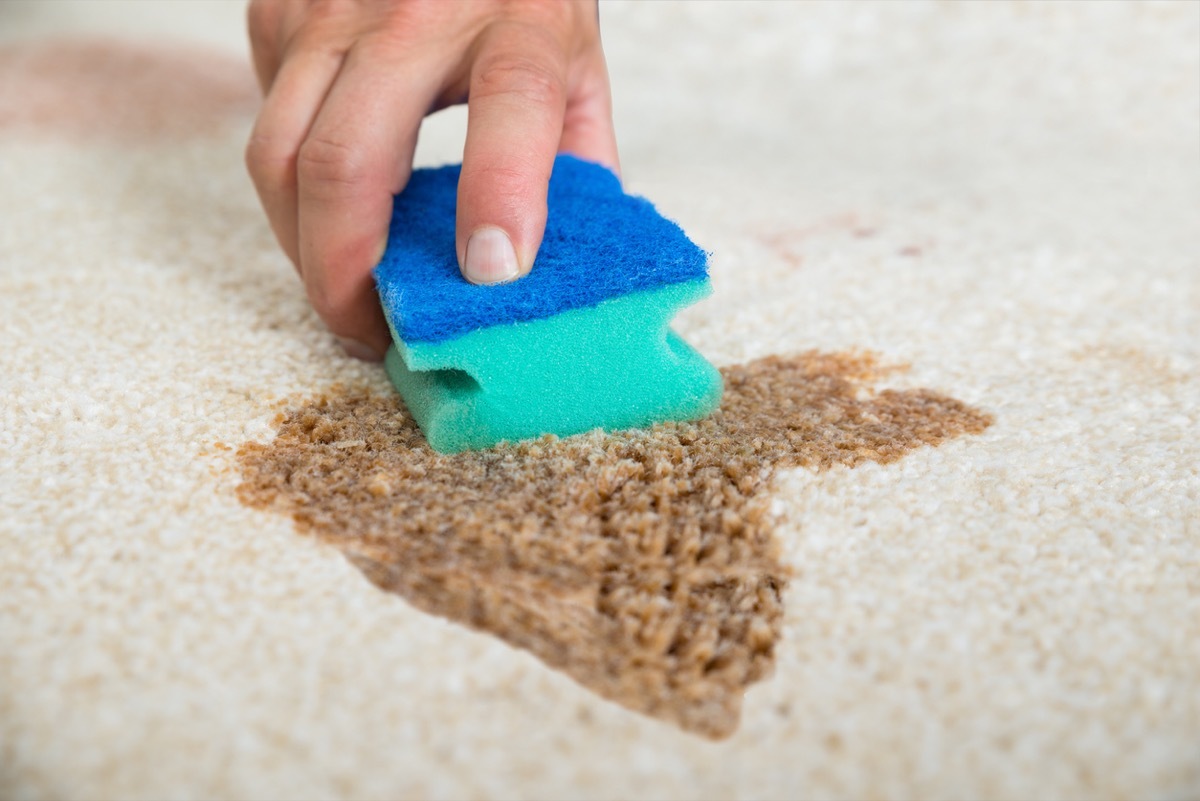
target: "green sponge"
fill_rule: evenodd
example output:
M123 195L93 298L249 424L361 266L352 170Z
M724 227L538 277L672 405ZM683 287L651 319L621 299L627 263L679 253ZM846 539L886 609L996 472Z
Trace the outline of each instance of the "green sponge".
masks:
M552 433L565 436L597 428L616 429L705 416L718 406L722 390L720 373L667 327L676 312L710 294L706 254L644 199L625 194L615 176L602 166L559 155L550 181L545 235L530 276L499 286L472 286L459 275L454 246L457 166L415 171L404 192L396 197L387 250L375 273L382 304L395 344L386 355L387 372L433 449L449 453Z
M503 440L518 440L546 433L569 435L600 427L610 429L638 427L669 419L695 419L711 413L720 402L722 387L720 373L667 326L678 310L710 293L707 279L642 291L607 300L594 307L566 311L550 318L489 327L443 342L398 343L387 353L386 370L433 449L444 452L487 447Z

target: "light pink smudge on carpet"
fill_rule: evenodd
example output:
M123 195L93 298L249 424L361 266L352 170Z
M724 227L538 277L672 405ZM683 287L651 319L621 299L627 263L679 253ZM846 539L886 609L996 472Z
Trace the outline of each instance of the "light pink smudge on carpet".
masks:
M251 68L246 59L192 45L150 45L130 42L73 40L16 44L0 48L0 131L24 132L39 135L60 135L79 140L108 139L134 144L154 140L200 137L215 133L232 121L249 120L260 100Z

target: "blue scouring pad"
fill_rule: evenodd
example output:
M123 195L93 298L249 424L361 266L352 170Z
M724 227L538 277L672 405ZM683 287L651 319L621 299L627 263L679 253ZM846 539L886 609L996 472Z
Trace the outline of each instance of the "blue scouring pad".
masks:
M667 327L676 311L710 293L706 255L646 200L625 194L614 174L601 166L562 154L555 163L548 194L548 219L542 244L530 275L509 284L477 287L460 276L455 249L455 215L459 165L414 171L405 190L396 197L387 250L375 271L381 301L395 341L387 356L388 374L435 450L450 452L550 433L568 435L599 427L611 429L641 426L669 419L695 419L715 410L721 395L720 373Z

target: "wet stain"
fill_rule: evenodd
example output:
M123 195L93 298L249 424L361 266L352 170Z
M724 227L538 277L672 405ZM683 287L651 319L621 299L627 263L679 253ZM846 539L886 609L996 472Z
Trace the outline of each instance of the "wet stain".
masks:
M397 396L342 390L299 403L282 414L274 441L244 444L236 454L243 474L238 497L249 506L290 514L299 529L339 548L373 583L422 609L479 629L529 651L603 697L709 738L725 738L737 729L744 690L770 674L783 617L783 594L789 575L773 538L768 492L775 469L790 467L814 469L895 461L916 448L983 431L991 423L989 415L935 391L872 389L886 371L872 355L808 353L788 358L772 357L723 369L727 392L719 412L700 422L658 425L652 429L541 440L446 457L430 450Z
M247 61L197 46L174 45L169 49L130 42L94 40L61 41L11 44L0 48L0 129L60 135L76 140L110 139L129 144L159 139L177 140L211 135L232 120L244 120L256 110L260 97Z

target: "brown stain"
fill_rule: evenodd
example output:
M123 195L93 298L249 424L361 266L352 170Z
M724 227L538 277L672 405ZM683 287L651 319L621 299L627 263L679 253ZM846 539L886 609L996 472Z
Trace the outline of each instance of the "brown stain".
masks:
M933 390L872 390L869 385L887 372L872 355L808 353L789 358L771 357L722 370L727 389L720 411L700 422L662 424L651 429L544 439L475 452L444 456L431 451L398 397L343 389L286 411L273 442L245 444L236 453L243 474L238 496L246 505L290 514L300 529L338 547L372 582L427 611L490 633L531 652L605 698L710 738L724 738L737 728L744 689L770 674L783 616L782 594L789 576L772 535L767 492L776 468L826 468L895 461L915 448L986 429L990 416Z
M242 119L253 113L260 101L251 68L244 60L197 46L173 45L169 49L130 42L95 40L67 40L61 41L11 44L0 48L0 129L62 135L75 140L110 139L125 143L210 136L232 119Z

